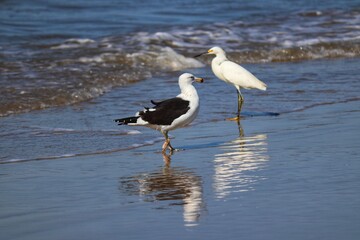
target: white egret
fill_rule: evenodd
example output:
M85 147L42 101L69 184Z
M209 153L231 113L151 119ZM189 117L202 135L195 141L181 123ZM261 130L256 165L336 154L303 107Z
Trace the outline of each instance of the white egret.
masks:
M207 54L211 54L216 55L213 59L211 64L212 70L217 77L225 82L233 85L237 89L238 99L238 108L237 117L229 120L239 120L242 106L244 99L241 93L240 88L249 89L257 89L265 91L267 89L267 85L258 79L251 73L247 70L241 66L227 59L225 52L222 48L216 46L210 49L206 52L195 56L196 57Z

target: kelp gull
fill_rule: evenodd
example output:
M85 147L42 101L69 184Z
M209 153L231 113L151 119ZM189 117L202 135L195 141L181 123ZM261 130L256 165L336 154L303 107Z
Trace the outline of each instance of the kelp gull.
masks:
M168 136L168 131L183 127L191 123L197 116L199 109L199 98L196 89L192 84L194 81L202 83L204 78L199 78L189 73L184 73L179 78L179 84L181 93L174 98L169 99L157 102L151 100L151 102L154 106L150 108L145 107L144 110L137 112L135 116L113 120L120 125L145 126L159 131L165 136L165 141L162 147L162 152L165 153L168 147L171 153L174 149L170 144L170 140Z

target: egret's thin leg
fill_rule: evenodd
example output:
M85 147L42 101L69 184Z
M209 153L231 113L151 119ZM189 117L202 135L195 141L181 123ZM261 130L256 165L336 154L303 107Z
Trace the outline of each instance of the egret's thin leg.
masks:
M240 116L240 114L244 100L244 99L240 91L237 91L238 95L238 116Z
M227 118L227 120L234 121L239 121L240 119L240 114L243 102L244 102L244 99L242 95L241 96L240 88L237 88L238 104L238 109L237 116L233 118Z

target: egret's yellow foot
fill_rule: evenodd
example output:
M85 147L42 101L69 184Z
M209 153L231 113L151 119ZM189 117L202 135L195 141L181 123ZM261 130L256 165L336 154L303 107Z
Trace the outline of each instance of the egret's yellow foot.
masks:
M236 116L238 117L231 118L227 118L226 120L231 121L240 121L240 116Z

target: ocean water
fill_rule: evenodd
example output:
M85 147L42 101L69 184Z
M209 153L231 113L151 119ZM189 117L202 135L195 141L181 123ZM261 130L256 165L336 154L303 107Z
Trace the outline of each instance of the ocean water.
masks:
M287 1L283 0L261 1L149 1L38 1L0 1L0 239L167 239L171 236L176 239L359 239L360 183L359 174L359 127L360 1ZM201 100L200 114L190 127L170 133L174 147L185 149L170 156L159 154L164 136L148 128L117 126L112 119L129 116L150 103L150 99L158 100L178 95L177 77L184 71L205 78L204 84L195 84ZM209 66L211 57L192 58L216 44L227 50L229 58L240 63L268 85L268 91L244 90L243 118L240 125L223 119L234 116L237 108L235 88L216 79Z
M208 58L194 59L193 56L215 45L221 46L227 51L230 58L242 63L256 63L289 62L319 59L352 58L360 56L359 1L303 1L296 3L282 0L274 1L253 1L249 2L235 1L154 1L147 3L140 1L77 1L1 1L0 6L1 37L0 42L0 69L1 73L0 90L1 101L0 108L0 116L72 104L90 100L116 88L157 76L192 68L199 68L210 62Z

